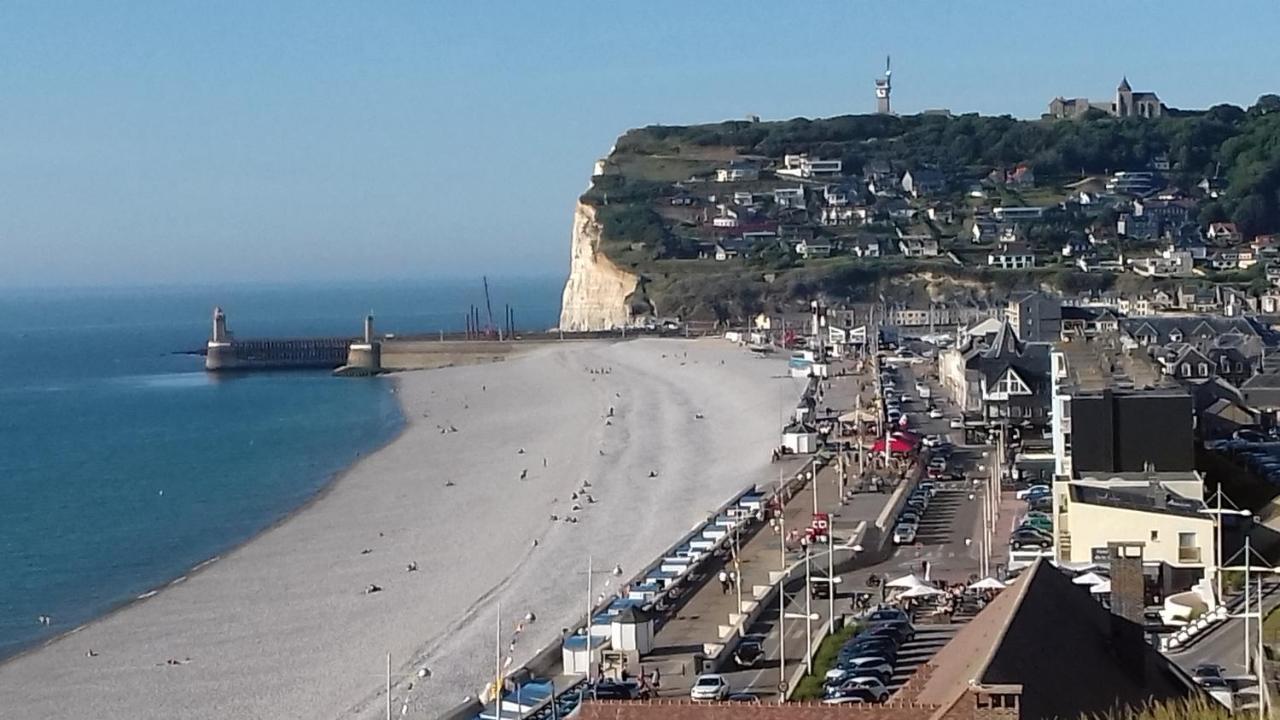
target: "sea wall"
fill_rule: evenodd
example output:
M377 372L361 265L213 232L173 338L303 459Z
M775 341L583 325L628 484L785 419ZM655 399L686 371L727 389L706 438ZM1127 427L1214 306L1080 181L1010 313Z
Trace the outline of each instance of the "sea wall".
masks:
M600 249L602 227L596 216L596 208L579 201L575 210L571 243L571 258L570 273L563 292L559 329L567 331L589 331L608 330L626 326L630 319L627 297L635 291L639 276L620 268L608 259Z

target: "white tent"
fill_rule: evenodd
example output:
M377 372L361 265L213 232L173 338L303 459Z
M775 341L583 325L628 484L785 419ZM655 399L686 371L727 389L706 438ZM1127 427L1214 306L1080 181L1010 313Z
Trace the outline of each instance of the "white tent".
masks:
M908 575L895 579L886 583L886 587L893 588L906 588L929 587L929 584L922 580L914 574L908 574Z
M1109 582L1107 578L1091 571L1073 578L1072 582L1079 585L1097 585L1105 582Z
M996 578L988 577L969 585L967 589L974 590L1003 589L1008 586Z
M924 585L909 588L897 596L900 598L916 598L940 595L946 595L945 591L940 590L936 588Z
M1094 594L1103 594L1111 592L1111 584L1110 580L1105 580L1102 582L1094 585L1090 588L1090 592Z

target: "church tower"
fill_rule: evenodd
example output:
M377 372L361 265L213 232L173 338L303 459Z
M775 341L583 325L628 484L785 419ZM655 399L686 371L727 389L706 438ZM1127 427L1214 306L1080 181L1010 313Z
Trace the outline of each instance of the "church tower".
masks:
M877 114L891 114L891 105L890 101L891 89L891 76L890 57L886 55L886 68L883 78L879 78L875 80L875 94L877 102Z
M1113 115L1120 117L1128 117L1136 114L1133 107L1133 91L1125 76L1122 80L1116 91L1116 98Z

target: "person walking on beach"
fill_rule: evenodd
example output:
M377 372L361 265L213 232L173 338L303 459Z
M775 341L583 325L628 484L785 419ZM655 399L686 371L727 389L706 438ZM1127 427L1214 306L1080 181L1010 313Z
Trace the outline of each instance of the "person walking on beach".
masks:
M718 577L722 590L722 595L728 594L730 587L729 577L727 572L723 569L719 572Z

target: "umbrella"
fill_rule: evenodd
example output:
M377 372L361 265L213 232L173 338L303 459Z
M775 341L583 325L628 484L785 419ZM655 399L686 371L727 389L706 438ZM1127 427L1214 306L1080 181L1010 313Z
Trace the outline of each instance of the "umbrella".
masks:
M907 575L893 580L886 583L886 587L893 588L905 588L928 587L930 586L914 574Z
M945 595L946 592L930 586L920 585L908 589L901 593L898 597L903 598L915 598L939 595Z
M1006 584L992 577L987 577L969 585L967 589L975 590L1003 589L1007 587Z
M1094 585L1090 588L1090 592L1094 594L1103 594L1111 592L1111 584L1110 580L1105 580L1102 582Z
M1090 571L1074 578L1072 582L1079 585L1097 585L1105 582L1109 582L1107 578Z
M892 453L906 453L911 451L915 447L906 441L895 437L890 440L889 448ZM885 440L882 438L876 441L872 447L872 453L878 453L883 452L885 448Z

